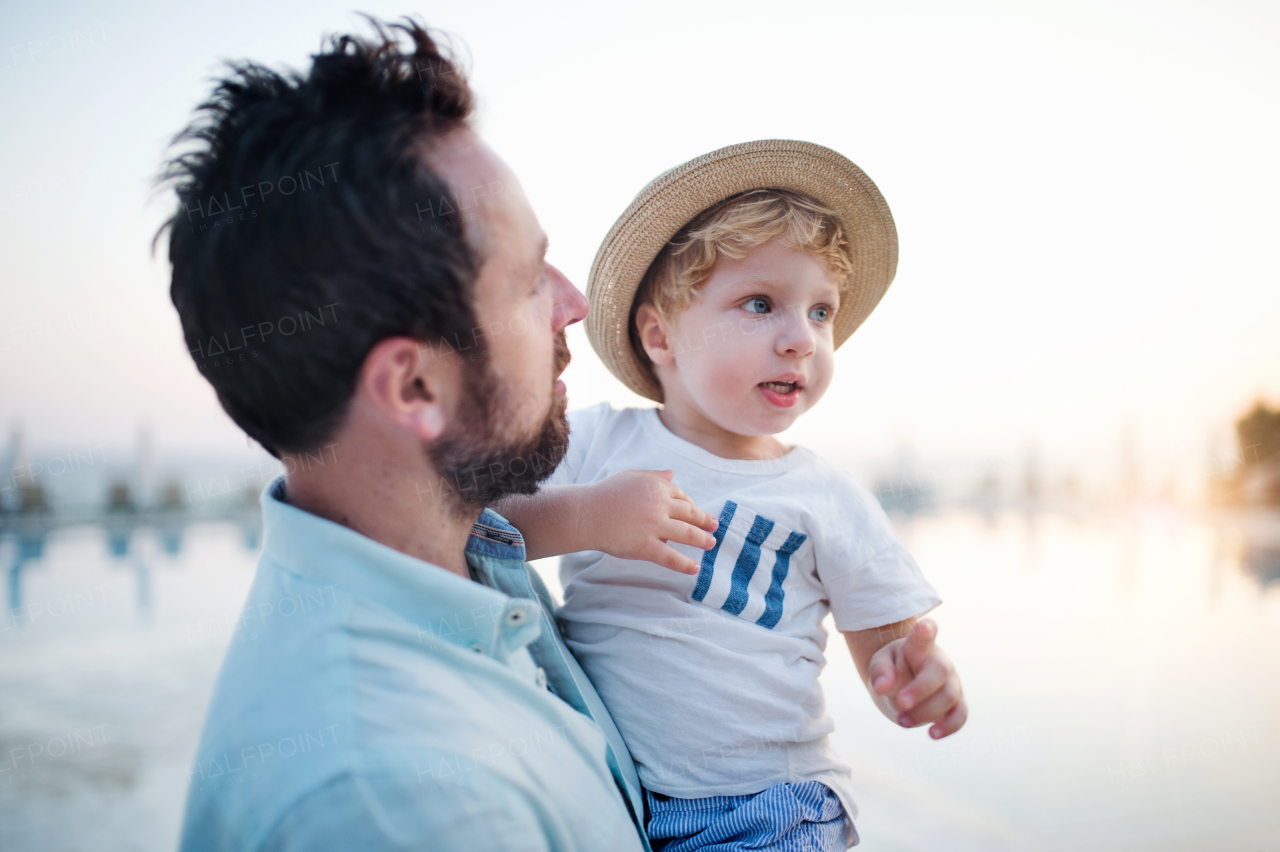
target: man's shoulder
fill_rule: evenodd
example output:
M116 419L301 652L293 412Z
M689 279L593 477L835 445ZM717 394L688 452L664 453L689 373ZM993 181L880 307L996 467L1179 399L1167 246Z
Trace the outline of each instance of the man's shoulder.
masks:
M572 850L639 849L638 835L628 818L601 819L602 814L586 812L574 802L559 801L531 784L517 783L502 773L484 769L437 778L364 767L317 781L261 830L251 836L228 815L212 809L188 816L181 843L181 852L211 852L217 850L258 850L276 852L307 852L314 849L402 850L406 848ZM558 819L546 817L559 809Z
M511 848L528 845L538 848L540 829L536 816L540 804L536 790L515 784L500 774L482 769L439 779L413 772L393 771L377 767L352 766L328 775L313 778L289 798L257 804L192 794L182 828L181 852L212 852L216 850L307 850L319 848L402 849L409 845L431 846L448 838L466 845L447 845L442 848Z
M557 822L572 823L575 836L604 831L577 817L577 803L588 802L613 833L635 833L612 783L603 754L587 755L602 744L592 722L547 692L516 682L507 670L425 634L414 664L405 662L412 650L399 640L377 651L381 669L354 675L350 686L339 688L327 711L317 712L307 704L327 701L317 695L288 709L294 718L278 731L240 717L243 730L233 737L234 725L222 724L203 742L189 793L183 849L307 849L327 846L326 838L341 837L343 848L398 848L396 837L432 845L452 837L458 844L440 848L539 848L544 839L538 814L557 813ZM481 661L475 668L453 665L452 656ZM319 725L317 717L336 710L330 725ZM575 848L613 848L583 843Z
M561 776L565 755L580 752L583 719L556 698L522 683L512 671L449 642L449 632L468 627L459 619L424 625L402 625L379 610L356 605L332 635L314 634L312 646L284 657L247 644L229 655L212 702L190 783L185 832L193 849L275 847L265 839L278 836L278 824L333 809L334 784L367 796L371 814L391 809L429 810L420 825L453 824L438 805L447 798L475 813L496 808L495 802L543 801L543 791L574 785ZM570 769L604 787L588 766L569 760ZM222 846L198 840L201 834L223 837ZM359 814L348 812L356 827L365 826Z
M328 600L322 612L298 612L286 605L287 616L281 614L279 602L304 597L309 584L269 563L264 557L241 619L236 622L208 708L200 744L190 773L182 849L257 849L270 826L298 799L352 765L351 745L353 732L347 679L340 676L347 608Z
M266 849L297 850L331 847L374 850L420 846L424 848L509 848L539 845L535 808L527 792L511 785L504 778L485 772L439 780L407 774L375 770L344 773L316 786L282 815L263 845Z

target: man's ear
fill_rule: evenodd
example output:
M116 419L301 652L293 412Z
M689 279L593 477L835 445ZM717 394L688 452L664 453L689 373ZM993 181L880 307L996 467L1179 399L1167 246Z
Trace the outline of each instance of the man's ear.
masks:
M666 366L674 363L675 352L666 322L653 305L645 303L637 307L636 320L638 336L642 346L654 365Z
M444 432L457 389L459 369L456 359L442 357L412 338L396 337L382 340L366 355L356 392L394 425L412 432L423 442L433 442Z

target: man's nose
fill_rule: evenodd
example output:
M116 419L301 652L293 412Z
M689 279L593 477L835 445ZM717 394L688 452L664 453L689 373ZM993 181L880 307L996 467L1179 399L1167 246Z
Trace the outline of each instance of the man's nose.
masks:
M589 306L584 294L561 272L551 264L547 264L547 273L552 280L554 296L552 319L554 331L558 332L570 325L584 319L587 314Z

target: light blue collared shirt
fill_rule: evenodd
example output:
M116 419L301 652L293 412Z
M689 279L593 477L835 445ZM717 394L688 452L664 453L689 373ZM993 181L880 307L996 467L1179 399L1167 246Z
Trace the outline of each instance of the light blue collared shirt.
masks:
M649 850L636 816L644 813L637 773L622 738L555 626L553 607L542 581L526 567L520 532L488 510L473 528L465 554L475 582L399 552L282 501L284 480L277 480L263 493L264 548L255 580L216 684L191 780L180 848L187 852L210 850L421 849L464 850Z

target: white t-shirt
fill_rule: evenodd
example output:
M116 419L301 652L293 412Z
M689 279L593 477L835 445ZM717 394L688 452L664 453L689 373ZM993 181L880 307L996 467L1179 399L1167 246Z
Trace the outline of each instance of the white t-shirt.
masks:
M670 433L652 408L615 410L604 404L569 414L572 429L568 455L547 484L589 484L626 469L674 469L674 480L698 506L721 519L715 550L671 545L703 566L698 576L684 575L649 562L619 559L594 551L566 555L560 563L566 602L559 612L565 638L607 705L634 758L643 784L652 791L683 798L756 793L778 782L822 781L838 793L851 817L857 812L848 791L848 767L834 755L827 736L833 729L818 680L827 636L821 623L830 610L840 631L873 628L922 614L941 602L905 548L896 540L877 500L853 479L800 446L778 459L747 461L720 458Z

